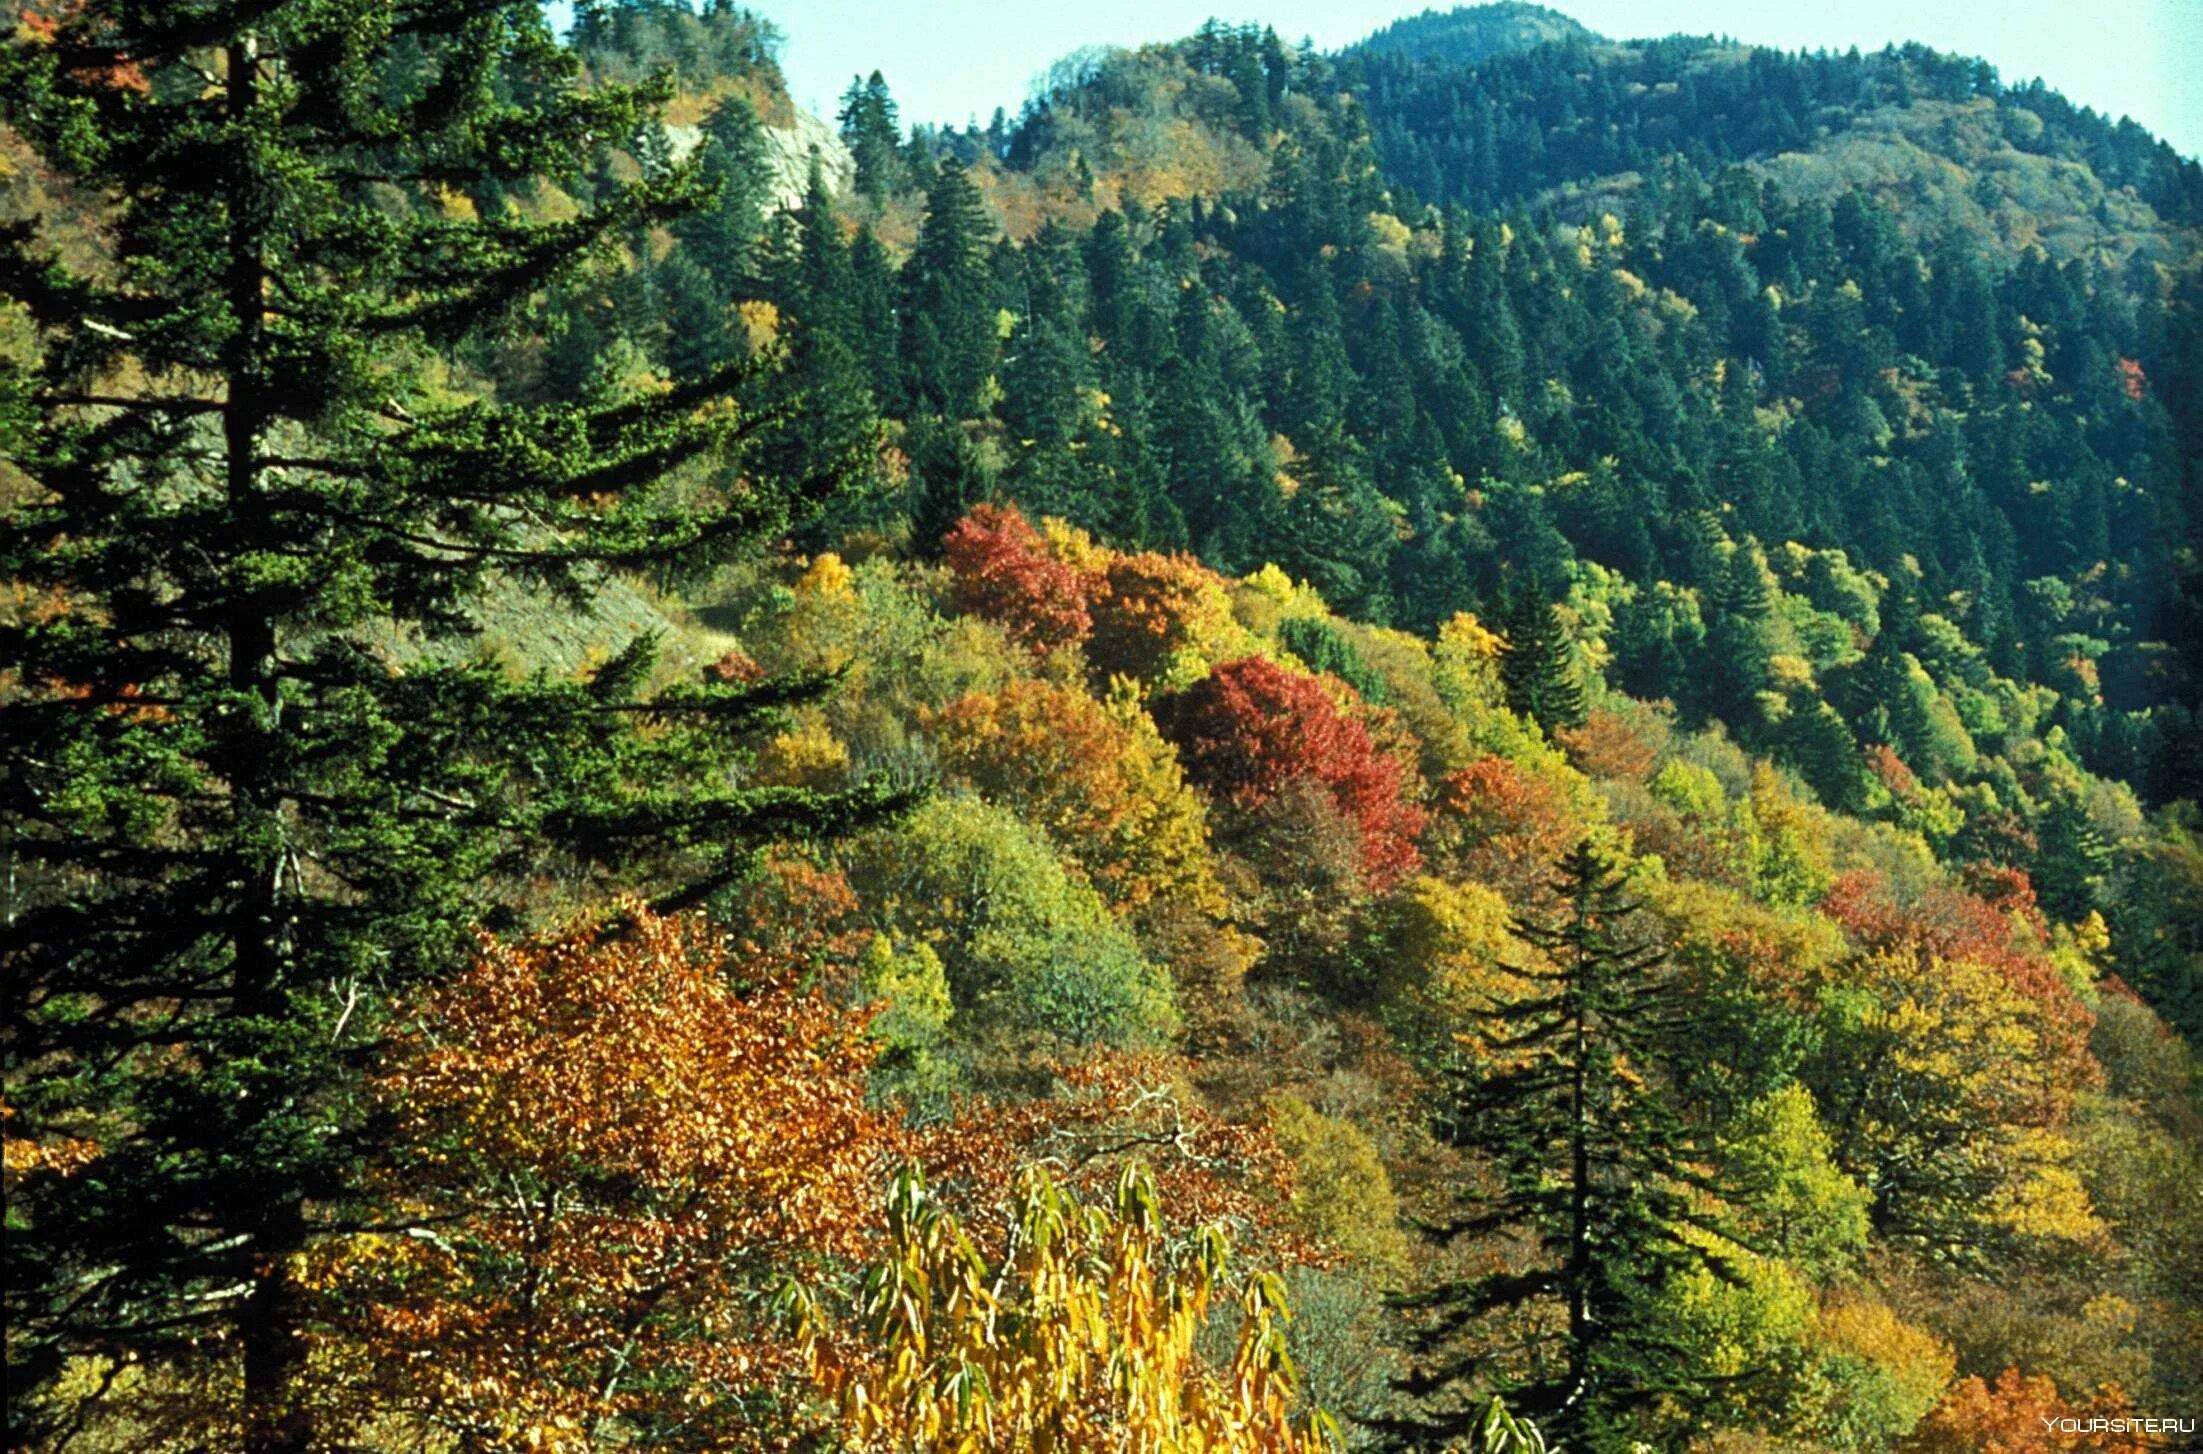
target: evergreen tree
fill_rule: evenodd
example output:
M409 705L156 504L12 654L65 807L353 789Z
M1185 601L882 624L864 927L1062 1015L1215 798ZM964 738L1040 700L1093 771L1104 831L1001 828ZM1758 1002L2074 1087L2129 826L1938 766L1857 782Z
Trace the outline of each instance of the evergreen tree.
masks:
M1271 474L1271 454L1254 401L1227 379L1218 339L1217 303L1197 279L1181 290L1172 350L1158 369L1155 394L1156 438L1172 500L1200 554L1233 570L1252 569L1277 537L1282 502Z
M828 333L847 344L855 330L857 295L849 245L845 242L822 165L813 156L801 205L782 216L772 268L775 298L783 312L810 328Z
M811 526L805 544L816 545L852 528L878 525L888 502L878 487L879 407L859 351L864 345L860 311L870 302L859 287L852 247L844 241L821 166L814 156L803 205L784 223L782 250L773 268L783 312L779 330L784 360L773 393L775 419L760 430L760 456L778 476L799 480L843 474L847 486Z
M1436 1447L1473 1427L1482 1407L1467 1396L1470 1381L1502 1390L1510 1406L1536 1417L1563 1448L1626 1451L1642 1433L1634 1420L1660 1397L1703 1398L1710 1375L1667 1335L1655 1297L1678 1274L1720 1263L1708 1247L1724 1234L1721 1188L1699 1169L1707 1159L1662 1082L1691 1026L1661 949L1638 932L1619 868L1587 839L1561 860L1553 886L1559 910L1549 919L1517 920L1512 932L1541 957L1517 969L1528 991L1487 1011L1451 1072L1453 1095L1440 1129L1450 1142L1489 1157L1503 1180L1499 1191L1439 1226L1442 1241L1513 1232L1538 1249L1533 1266L1446 1282L1399 1300L1417 1316L1414 1367L1402 1383L1421 1407L1392 1426L1419 1447Z
M911 479L910 536L912 546L925 558L938 557L943 537L974 507L992 496L992 481L960 422L927 415L909 423L902 441Z
M980 395L992 372L996 339L995 312L989 292L985 245L989 227L977 192L963 164L953 156L943 161L927 195L927 209L915 247L903 270L902 345L911 411L930 412L956 418L969 417L981 407Z
M885 404L899 396L900 370L895 306L897 277L887 251L869 228L861 228L849 249L849 318L854 332L853 346L862 364L874 398Z
M2076 793L2066 790L2054 793L2041 811L2037 833L2040 845L2033 870L2044 910L2063 920L2076 923L2101 906L2112 859L2110 848Z
M462 961L475 924L510 920L551 881L643 887L665 908L700 903L746 874L761 839L843 823L881 800L739 786L743 744L774 707L814 686L659 683L645 636L581 679L512 673L466 649L479 606L493 586L580 598L606 570L698 566L785 526L839 480L786 481L737 465L758 420L748 364L584 404L511 405L452 398L435 361L642 229L678 218L703 197L693 166L607 192L570 220L438 208L438 198L586 176L600 137L634 137L666 96L663 86L578 88L575 62L528 0L208 6L93 0L68 11L47 44L11 45L0 73L0 115L70 186L103 198L101 267L73 270L11 225L0 282L34 321L36 411L10 453L33 487L0 548L0 573L54 603L0 632L14 694L1 755L19 898L10 931L9 1134L88 1137L97 1163L54 1193L10 1197L7 1263L11 1421L75 1353L94 1351L153 1370L193 1349L234 1348L235 1426L252 1451L319 1448L312 1405L297 1394L312 1338L300 1260L326 1228L378 1221L356 1172L367 1144L353 1087L389 997Z
M1506 647L1500 666L1510 708L1548 730L1582 725L1586 716L1585 695L1575 660L1575 652L1557 607L1530 589L1519 590L1504 616Z
M1759 724L1762 713L1759 696L1769 682L1769 663L1778 643L1773 615L1773 588L1762 550L1756 541L1748 538L1731 550L1710 602L1711 611L1696 696L1708 715L1720 718L1741 734L1747 734Z
M901 177L901 130L898 111L881 72L875 69L866 79L853 78L843 96L837 116L843 141L847 144L855 164L854 186L859 195L874 201L882 200L894 189Z
M757 290L757 250L764 231L770 192L763 128L750 104L738 96L721 102L704 124L695 159L701 181L712 190L706 202L676 222L674 232L687 256L709 276L722 303Z

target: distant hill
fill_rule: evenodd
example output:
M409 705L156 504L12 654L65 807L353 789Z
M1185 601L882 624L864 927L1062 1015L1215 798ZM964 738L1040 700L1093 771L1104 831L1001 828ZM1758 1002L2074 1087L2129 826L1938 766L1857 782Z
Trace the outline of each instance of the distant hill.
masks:
M1596 34L1568 16L1547 7L1518 0L1499 0L1493 3L1444 11L1429 10L1390 24L1350 48L1349 52L1471 66L1501 54L1561 41L1598 39Z
M1882 203L1915 237L1959 231L1980 247L2015 257L2038 243L2054 257L2179 262L2193 250L2185 231L2203 222L2203 171L2132 121L2113 121L2036 83L2007 88L1989 63L1908 44L1869 54L1797 54L1691 36L1606 44L1584 33L1473 54L1446 39L1457 22L1475 31L1482 11L1405 21L1342 56L1341 80L1364 107L1386 179L1421 200L1487 209L1557 201L1569 217L1627 208L1647 174L1684 165L1704 174L1739 163L1793 194L1829 202L1853 190Z

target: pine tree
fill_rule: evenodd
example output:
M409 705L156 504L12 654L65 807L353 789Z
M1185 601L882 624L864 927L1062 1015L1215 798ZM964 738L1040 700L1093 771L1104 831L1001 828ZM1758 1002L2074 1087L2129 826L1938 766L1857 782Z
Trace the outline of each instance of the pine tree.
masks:
M900 371L895 307L896 283L894 268L886 250L869 228L861 228L849 249L850 297L849 314L854 330L854 349L863 365L873 397L884 404L900 395Z
M903 270L903 354L911 412L931 412L957 418L970 417L979 407L981 392L992 372L995 346L995 311L989 295L985 243L988 228L980 200L963 164L952 156L942 163L927 196L927 210L915 247Z
M843 96L837 116L843 141L848 145L855 164L854 186L859 195L876 202L885 198L898 183L901 173L901 130L898 111L881 72L875 70L863 80L854 77Z
M803 205L784 224L781 252L774 262L775 293L783 309L780 337L786 363L774 383L775 422L759 431L759 456L773 473L796 480L844 473L848 487L811 525L802 543L812 547L853 527L878 525L887 504L875 466L881 432L878 403L867 378L862 321L872 302L860 286L852 247L844 242L822 166L813 157Z
M1521 590L1504 616L1507 646L1501 662L1501 673L1511 708L1546 729L1581 726L1586 716L1584 689L1577 670L1573 646L1556 607L1533 591Z
M2040 845L2034 875L2044 909L2064 921L2079 921L2102 904L2103 892L2112 863L2112 853L2102 833L2087 812L2086 804L2071 789L2054 793L2041 811L2037 832Z
M712 279L722 303L757 290L758 247L765 229L766 207L770 197L763 128L752 106L739 96L721 102L704 124L696 159L700 179L713 191L707 201L676 223L674 231L685 253Z
M1490 1157L1503 1180L1496 1196L1469 1205L1438 1229L1442 1241L1520 1235L1538 1249L1533 1267L1445 1282L1399 1300L1417 1319L1414 1366L1402 1385L1421 1405L1394 1430L1433 1447L1474 1427L1482 1406L1467 1396L1471 1379L1504 1392L1509 1406L1537 1417L1561 1447L1597 1451L1628 1449L1635 1412L1659 1396L1703 1397L1706 1375L1664 1332L1653 1298L1676 1275L1720 1262L1708 1248L1725 1235L1721 1190L1699 1169L1703 1152L1663 1085L1662 1065L1672 1064L1690 1029L1681 989L1665 972L1665 953L1637 930L1620 869L1587 839L1560 862L1553 887L1560 908L1550 919L1517 920L1513 934L1541 957L1515 970L1529 988L1488 1012L1452 1072L1453 1094L1441 1131L1452 1143Z
M911 479L910 538L912 546L925 558L938 558L942 540L972 507L992 497L992 481L960 422L924 415L909 424L902 441Z
M1704 645L1697 697L1708 715L1720 718L1737 732L1747 734L1757 727L1763 714L1758 696L1769 683L1769 663L1778 643L1773 612L1773 589L1762 548L1748 537L1732 550L1711 594L1711 617Z
M538 294L702 199L695 167L670 167L557 221L439 202L587 176L602 141L652 125L664 84L587 91L532 0L304 0L281 6L90 0L0 63L0 116L72 187L107 199L98 269L64 266L27 223L9 226L0 278L36 326L35 415L10 453L30 486L0 550L0 573L50 603L0 631L12 696L0 759L18 881L7 1039L11 1138L81 1137L95 1159L81 1176L11 1191L7 1255L11 1421L74 1354L93 1350L150 1368L213 1347L234 1348L238 1406L209 1420L252 1451L319 1447L313 1404L299 1393L312 1335L299 1259L330 1226L377 1220L357 1176L365 1141L354 1083L390 996L456 965L476 923L512 920L550 884L635 884L666 908L703 902L747 873L761 840L850 822L884 799L738 787L744 743L773 710L816 684L658 683L652 638L636 638L584 678L514 673L469 649L478 607L492 588L583 598L605 571L699 566L780 529L839 486L830 473L792 484L738 463L759 422L749 364L583 404L514 405L452 398L438 362Z

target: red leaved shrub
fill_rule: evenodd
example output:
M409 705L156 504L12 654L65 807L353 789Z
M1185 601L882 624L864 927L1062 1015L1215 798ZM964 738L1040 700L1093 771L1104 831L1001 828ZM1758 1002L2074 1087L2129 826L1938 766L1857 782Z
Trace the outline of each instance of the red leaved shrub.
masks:
M1321 785L1341 813L1354 824L1360 838L1362 867L1372 889L1383 892L1420 865L1415 840L1425 822L1422 810L1406 798L1408 771L1398 759L1379 751L1365 726L1341 710L1316 679L1288 670L1264 658L1248 657L1218 665L1205 679L1156 703L1157 725L1179 746L1189 776L1216 796L1243 808L1261 807L1291 781L1304 777Z
M1051 553L1044 539L1016 508L983 504L976 507L944 537L945 558L954 578L954 600L959 609L1001 624L1020 642L1045 654L1083 638L1091 627L1090 583L1083 574Z

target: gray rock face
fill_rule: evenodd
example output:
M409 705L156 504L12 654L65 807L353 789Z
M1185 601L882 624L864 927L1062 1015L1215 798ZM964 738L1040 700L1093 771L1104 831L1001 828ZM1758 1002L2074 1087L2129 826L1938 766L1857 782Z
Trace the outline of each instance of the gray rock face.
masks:
M792 127L765 127L766 157L773 210L791 210L800 204L807 185L811 156L817 153L830 189L839 192L854 180L854 158L833 127L813 114L799 111ZM693 125L674 125L665 127L672 156L679 161L701 142L701 128Z

